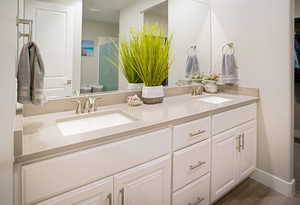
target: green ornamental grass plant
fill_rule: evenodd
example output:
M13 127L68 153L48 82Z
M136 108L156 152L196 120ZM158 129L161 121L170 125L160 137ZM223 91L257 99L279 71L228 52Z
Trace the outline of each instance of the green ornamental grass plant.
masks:
M119 47L119 61L120 63L115 67L120 67L121 70L125 77L129 83L143 83L142 79L141 79L133 66L133 65L137 64L135 63L136 59L133 56L130 42L129 42L125 40L121 40Z
M131 37L129 47L127 52L130 57L131 61L128 61L129 66L134 69L143 82L145 86L149 87L162 85L163 81L167 79L168 75L169 68L171 63L170 60L170 50L171 46L172 36L165 38L161 30L157 24L149 24L144 26L143 30L138 32L133 30L131 33ZM123 52L122 56L124 56L124 48L122 48Z

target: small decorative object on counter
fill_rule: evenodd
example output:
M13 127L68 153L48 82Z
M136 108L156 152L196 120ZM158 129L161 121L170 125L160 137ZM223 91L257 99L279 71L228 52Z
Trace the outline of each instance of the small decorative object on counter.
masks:
M219 80L219 75L214 74L210 74L210 75L204 77L203 81L204 85L205 91L209 93L217 93L218 91L218 87L217 83Z
M127 101L129 106L139 106L143 104L142 100L136 95L132 96L129 96Z

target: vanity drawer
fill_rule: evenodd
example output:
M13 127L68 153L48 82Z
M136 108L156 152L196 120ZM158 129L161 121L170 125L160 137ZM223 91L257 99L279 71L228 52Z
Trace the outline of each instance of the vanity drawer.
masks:
M210 179L210 174L207 174L196 181L179 190L173 194L173 205L190 205L188 204L195 205L209 205L209 201Z
M257 114L257 105L255 104L251 104L239 108L216 114L212 116L212 134L214 135L226 130L230 129L234 127L249 121L255 119Z
M203 141L194 145L174 153L173 170L173 191L177 190L182 187L200 177L206 174L210 171L210 144L211 142L209 138L208 140Z
M117 173L119 172L146 162L156 158L170 153L171 141L171 129L168 128L140 136L117 142L82 151L27 165L22 167L22 195L24 204L27 205L70 190L83 185Z
M176 150L206 139L209 138L210 132L210 119L211 118L208 117L201 119L190 122L180 125L174 127L174 135L173 144L174 150Z

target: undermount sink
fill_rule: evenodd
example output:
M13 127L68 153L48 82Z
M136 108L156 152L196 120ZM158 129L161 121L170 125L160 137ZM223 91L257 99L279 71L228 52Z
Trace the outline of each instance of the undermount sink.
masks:
M137 120L129 116L121 111L116 110L116 111L99 112L79 115L78 116L60 119L59 118L56 122L58 127L63 135L64 136L68 136L97 130L127 124L128 124L133 122Z
M218 104L230 101L232 100L230 99L216 96L209 96L205 97L202 97L196 100L201 101L214 104Z

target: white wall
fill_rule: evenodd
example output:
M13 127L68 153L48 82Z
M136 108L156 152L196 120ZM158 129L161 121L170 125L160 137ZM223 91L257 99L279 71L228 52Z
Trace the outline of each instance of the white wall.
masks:
M83 23L83 34L82 39L85 40L92 40L95 42L95 46L99 43L98 42L99 37L118 37L119 33L119 25L117 24L107 23L90 20L84 20ZM99 56L99 52L98 47L95 47L94 53L94 56L82 56L81 59L81 84L98 84L99 80L99 64L98 60Z
M188 52L191 53L192 52L188 51L191 46L197 46L197 56L198 58L200 71L205 73L209 73L211 66L211 16L209 3L204 1L190 0L181 1L183 0L169 0L168 7L169 5L169 33L173 35L172 49L173 55L172 63L169 75L169 86L175 86L177 81L185 79L186 67L186 61L188 56Z
M0 143L0 203L4 205L13 205L13 132L13 122L15 114L16 97L15 95L16 91L15 84L15 78L16 44L17 41L16 32L17 1L2 1L0 9L0 15L1 35L0 42L2 49L0 49L0 91L1 95L0 106Z
M292 85L292 41L291 39L293 35L292 31L291 14L291 2L280 0L228 0L224 1L216 0L212 0L212 6L213 12L212 16L213 34L213 65L216 72L220 72L221 54L221 49L224 43L233 41L235 43L237 63L240 69L240 85L244 87L260 88L260 92L261 98L259 112L258 163L258 168L289 182L293 179L292 163L293 165L292 146Z
M158 24L160 28L162 33L167 37L168 35L168 17L166 16L157 15L157 14L150 12L145 12L144 15L144 23L147 24L153 24L157 23Z

